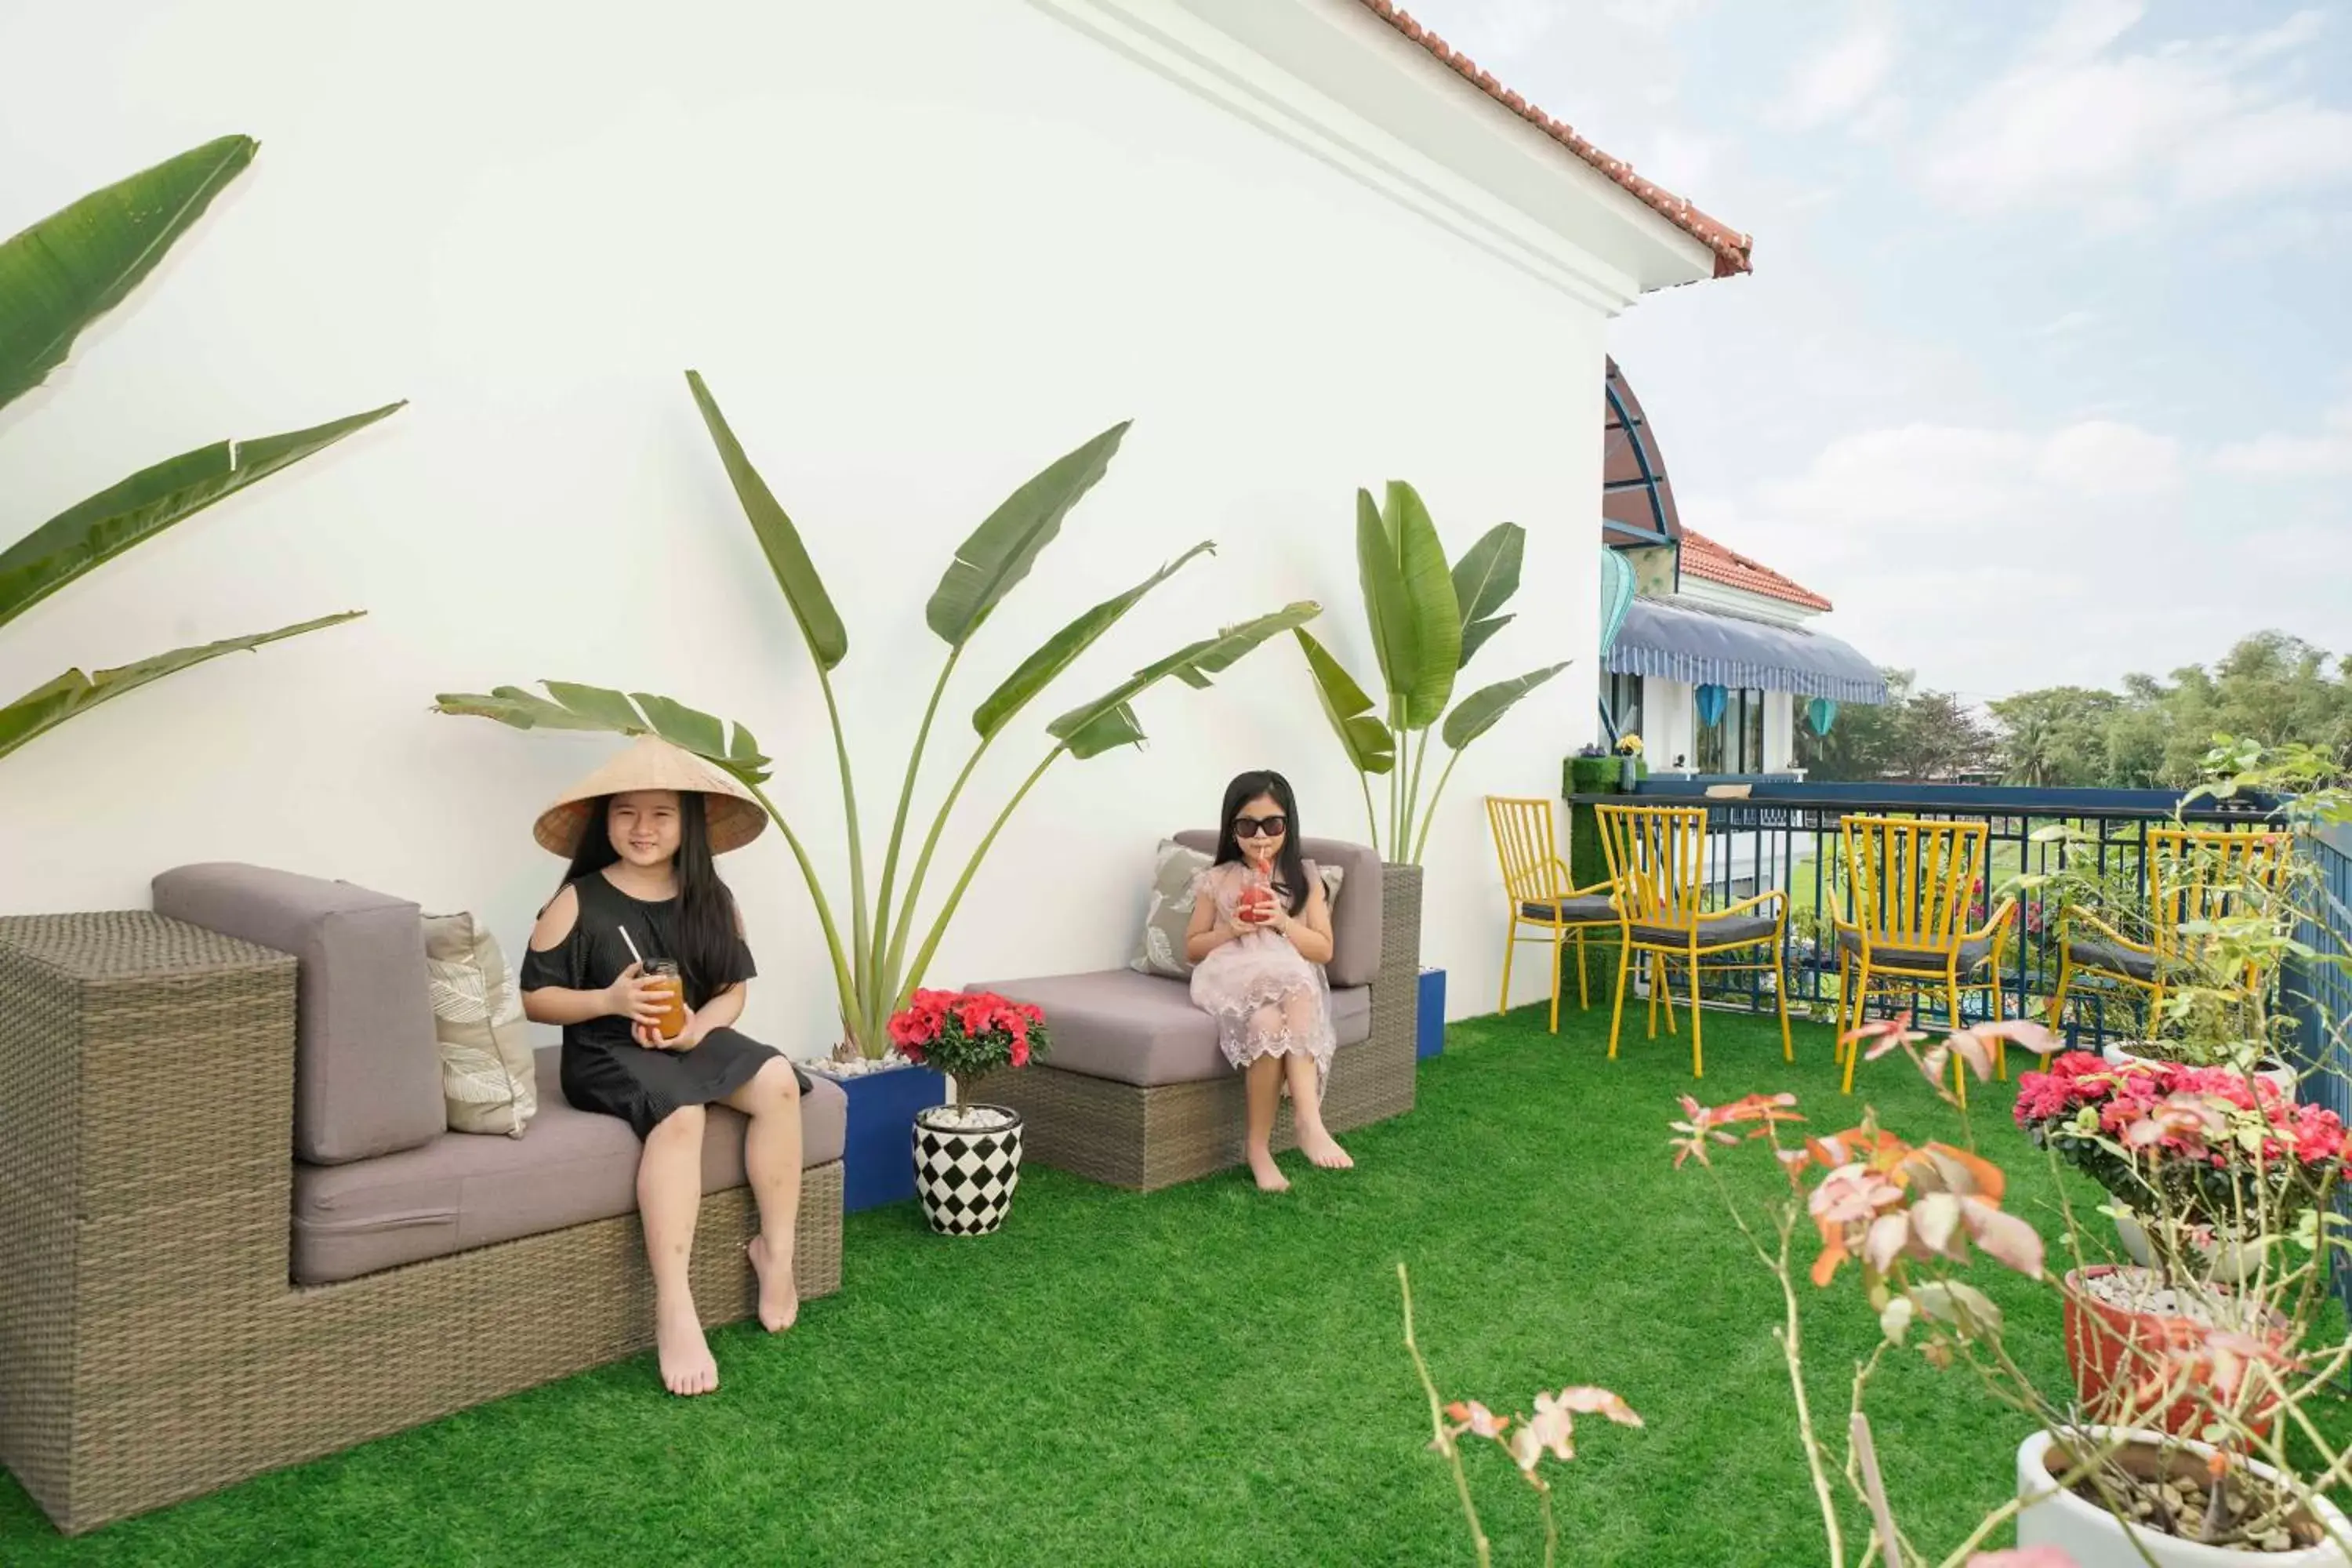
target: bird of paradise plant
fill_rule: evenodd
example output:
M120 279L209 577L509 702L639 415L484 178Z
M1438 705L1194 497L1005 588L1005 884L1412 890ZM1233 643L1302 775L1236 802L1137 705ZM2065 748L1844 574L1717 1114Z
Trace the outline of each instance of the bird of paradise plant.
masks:
M973 744L933 813L902 889L898 881L918 780L950 681L976 635L1055 538L1070 511L1104 475L1129 426L1119 423L1055 460L1007 498L958 548L926 606L926 624L947 649L904 771L876 892L871 898L857 793L832 675L848 655L848 637L800 531L753 465L698 373L688 372L690 391L810 655L830 721L845 818L850 885L845 931L799 834L761 787L772 775L751 731L665 697L549 680L543 697L509 685L485 694L442 694L438 711L491 719L513 726L657 735L724 768L746 784L776 823L812 897L835 973L845 1049L876 1060L888 1053L887 1022L918 986L974 876L1013 813L1054 763L1066 756L1083 761L1147 739L1132 702L1169 678L1198 689L1268 638L1312 620L1320 606L1303 600L1186 644L1046 724L1053 743L990 825L928 924L919 919L921 896L948 822L980 763L1015 717L1143 598L1196 558L1213 552L1213 542L1196 543L1137 584L1078 614L1023 660L971 712Z
M254 157L259 146L250 136L224 136L90 194L0 244L0 408L43 384L85 330L128 297ZM249 439L219 441L152 465L65 510L0 552L0 628L89 573L214 503L312 455L404 406L398 402L311 427ZM355 619L352 610L263 632L180 648L90 674L75 667L0 707L0 757L103 702L194 666Z

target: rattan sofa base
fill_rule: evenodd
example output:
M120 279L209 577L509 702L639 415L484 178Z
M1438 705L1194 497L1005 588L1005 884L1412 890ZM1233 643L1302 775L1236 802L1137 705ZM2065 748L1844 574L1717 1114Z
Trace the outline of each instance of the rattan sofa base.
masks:
M651 1345L652 1288L636 1215L619 1216L312 1288L289 1284L294 960L150 913L0 919L0 1458L62 1532L73 1534L641 1352ZM748 1188L709 1194L700 1208L693 1277L698 1306L713 1326L751 1315L757 1287L742 1247L757 1227ZM831 1294L841 1286L843 1169L837 1162L804 1173L794 1269L803 1300Z
M1244 1088L1238 1074L1161 1086L1140 1086L1036 1064L991 1079L988 1096L1024 1113L1024 1159L1135 1191L1153 1191L1239 1165L1244 1161ZM1403 1114L1414 1107L1421 892L1420 868L1389 865L1382 868L1382 955L1372 988L1372 1020L1368 1038L1337 1051L1322 1108L1327 1128L1340 1132ZM1283 1102L1271 1142L1277 1152L1297 1147L1290 1106Z

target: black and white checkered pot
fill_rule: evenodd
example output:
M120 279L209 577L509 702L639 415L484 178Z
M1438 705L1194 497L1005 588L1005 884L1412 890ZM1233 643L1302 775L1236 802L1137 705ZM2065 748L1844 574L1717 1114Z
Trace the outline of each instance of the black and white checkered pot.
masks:
M916 1187L930 1228L937 1233L959 1237L995 1232L1008 1212L1019 1178L1024 1125L1019 1112L996 1105L941 1106L927 1109L916 1114L912 1134ZM967 1111L973 1116L973 1125L961 1125L959 1119Z

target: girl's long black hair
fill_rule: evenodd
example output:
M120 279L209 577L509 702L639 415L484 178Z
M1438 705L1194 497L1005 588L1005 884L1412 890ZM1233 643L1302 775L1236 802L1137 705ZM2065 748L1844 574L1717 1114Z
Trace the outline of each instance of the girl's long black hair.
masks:
M1287 828L1275 859L1273 880L1286 900L1290 915L1298 915L1306 904L1308 889L1300 847L1302 837L1294 792L1288 781L1276 771L1263 770L1242 773L1228 784L1220 820L1215 863L1247 863L1233 826L1243 806L1262 797L1272 797L1287 821Z
M672 866L678 888L677 908L671 924L676 952L646 956L673 958L679 963L689 1008L704 1005L717 988L712 979L735 972L734 951L740 939L737 913L731 892L719 875L710 847L705 796L696 790L678 792L680 838ZM602 871L622 858L611 841L609 816L613 796L595 800L566 877L566 884Z

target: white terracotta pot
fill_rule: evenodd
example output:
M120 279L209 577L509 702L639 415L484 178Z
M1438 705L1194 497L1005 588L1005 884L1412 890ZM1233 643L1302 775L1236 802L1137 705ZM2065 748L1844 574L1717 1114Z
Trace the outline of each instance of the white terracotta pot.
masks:
M2261 1255L2244 1250L2231 1233L2218 1228L2214 1246L2190 1245L2200 1259L2200 1277L2217 1284L2238 1284L2258 1271ZM2142 1268L2154 1268L2157 1265L2151 1239L2142 1225L2128 1214L2118 1213L2115 1216L2116 1230L2126 1256Z
M2352 1561L2334 1541L2352 1541L2352 1521L2325 1499L2313 1499L2310 1506L2335 1539L2287 1552L2258 1552L2214 1547L2143 1530L2129 1534L2112 1514L2059 1488L2048 1459L2054 1440L2049 1432L2037 1432L2019 1447L2016 1462L2017 1495L2026 1503L2016 1519L2019 1546L2051 1546L2065 1550L2078 1568L2143 1568L2151 1562L2158 1568L2347 1568ZM2200 1457L2211 1452L2205 1445L2181 1439L2168 1440ZM2257 1461L2247 1461L2257 1474L2274 1479L2277 1472ZM2101 1436L2120 1436L2101 1427L2093 1431ZM2128 1434L2154 1442L2155 1434Z
M2165 1065L2159 1058L2135 1053L2130 1047L2142 1042L2132 1041L2105 1045L2102 1050L2103 1059L2114 1066L2141 1065L2152 1068ZM2274 1063L2259 1068L2255 1076L2270 1080L2277 1087L2284 1100L2291 1104L2296 1098L2297 1075L2286 1065Z

